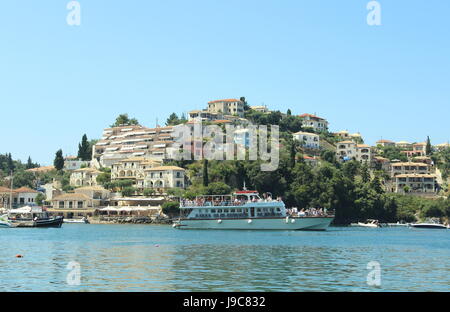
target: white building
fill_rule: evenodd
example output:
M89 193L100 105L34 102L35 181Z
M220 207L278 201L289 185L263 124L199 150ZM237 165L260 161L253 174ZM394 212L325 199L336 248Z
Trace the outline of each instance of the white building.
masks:
M138 125L126 126L108 128L104 130L102 139L97 142L93 149L93 159L96 159L102 166L111 168L112 164L116 163L121 160L133 157L142 157L151 158L157 160L162 160L167 156L166 149L171 147L174 141L172 134L173 130L171 126L166 127L148 128Z
M88 186L97 186L97 180L96 180L98 176L101 172L99 170L91 168L83 168L75 170L71 173L70 180L70 185L75 187Z
M353 141L342 141L337 143L336 156L338 160L343 161L354 159L360 162L370 162L372 159L372 154L370 146L363 144L358 144Z
M311 128L316 131L326 131L328 128L328 122L326 119L310 114L305 114L307 113L298 116L302 119L302 124L304 128Z
M315 149L319 149L320 147L320 136L314 133L302 132L301 131L293 134L293 138L301 143L303 147Z
M174 188L185 188L185 169L175 166L160 166L158 167L150 168L145 170L146 174L144 182L144 187L147 188L161 189Z

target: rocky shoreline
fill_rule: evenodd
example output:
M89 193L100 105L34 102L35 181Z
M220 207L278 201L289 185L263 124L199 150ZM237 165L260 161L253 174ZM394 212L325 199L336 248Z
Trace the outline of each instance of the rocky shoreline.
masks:
M108 218L103 217L101 218L90 218L89 221L90 224L144 224L165 225L172 224L174 219L162 218L137 217L110 218L112 217Z

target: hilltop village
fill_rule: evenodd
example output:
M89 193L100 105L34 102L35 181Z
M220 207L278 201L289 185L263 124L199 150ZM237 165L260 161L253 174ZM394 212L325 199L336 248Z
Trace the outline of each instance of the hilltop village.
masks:
M403 221L409 222L427 217L448 218L450 211L448 196L448 185L450 174L450 144L443 142L434 146L426 135L416 142L379 140L374 147L364 143L363 134L346 131L330 132L328 119L313 114L272 111L266 106L250 106L243 97L238 99L211 100L204 109L193 110L184 115L171 114L163 127L148 128L126 114L120 115L112 125L104 129L99 140L90 140L84 135L78 146L78 156L64 156L63 151L57 150L53 166L42 167L28 159L26 164L12 159L11 154L0 155L0 208L5 209L33 205L43 206L50 213L71 218L86 216L98 222L154 222L167 219L177 214L178 200L182 197L190 198L204 194L216 195L229 193L245 187L282 197L288 207L323 207L336 210L336 222L341 224L373 218L391 222ZM241 126L233 136L237 148L249 149L247 125L278 125L280 130L280 164L277 170L263 173L258 168L259 161L241 160L177 160L174 156L174 130L181 125L192 127L196 122L205 125L216 125L223 128L227 125ZM192 145L192 155L201 154L203 146Z

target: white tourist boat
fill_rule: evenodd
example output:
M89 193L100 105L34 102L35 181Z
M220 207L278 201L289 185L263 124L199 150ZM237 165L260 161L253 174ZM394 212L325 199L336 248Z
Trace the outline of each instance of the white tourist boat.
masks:
M286 209L282 200L273 200L269 195L262 200L256 191L240 191L230 195L223 195L219 196L215 195L199 196L194 200L181 200L180 204L181 214L180 218L174 222L173 227L179 229L219 229L242 230L326 230L334 218L334 216L314 209L314 213L292 213Z

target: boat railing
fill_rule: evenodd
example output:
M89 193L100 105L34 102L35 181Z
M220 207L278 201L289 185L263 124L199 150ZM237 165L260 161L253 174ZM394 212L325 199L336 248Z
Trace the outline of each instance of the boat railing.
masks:
M239 199L231 200L216 200L218 201L211 200L207 201L199 200L186 200L182 199L180 202L180 207L215 207L238 206L242 206L246 204L255 203L265 203L280 202L280 200L269 200L265 199L251 200L237 200Z

